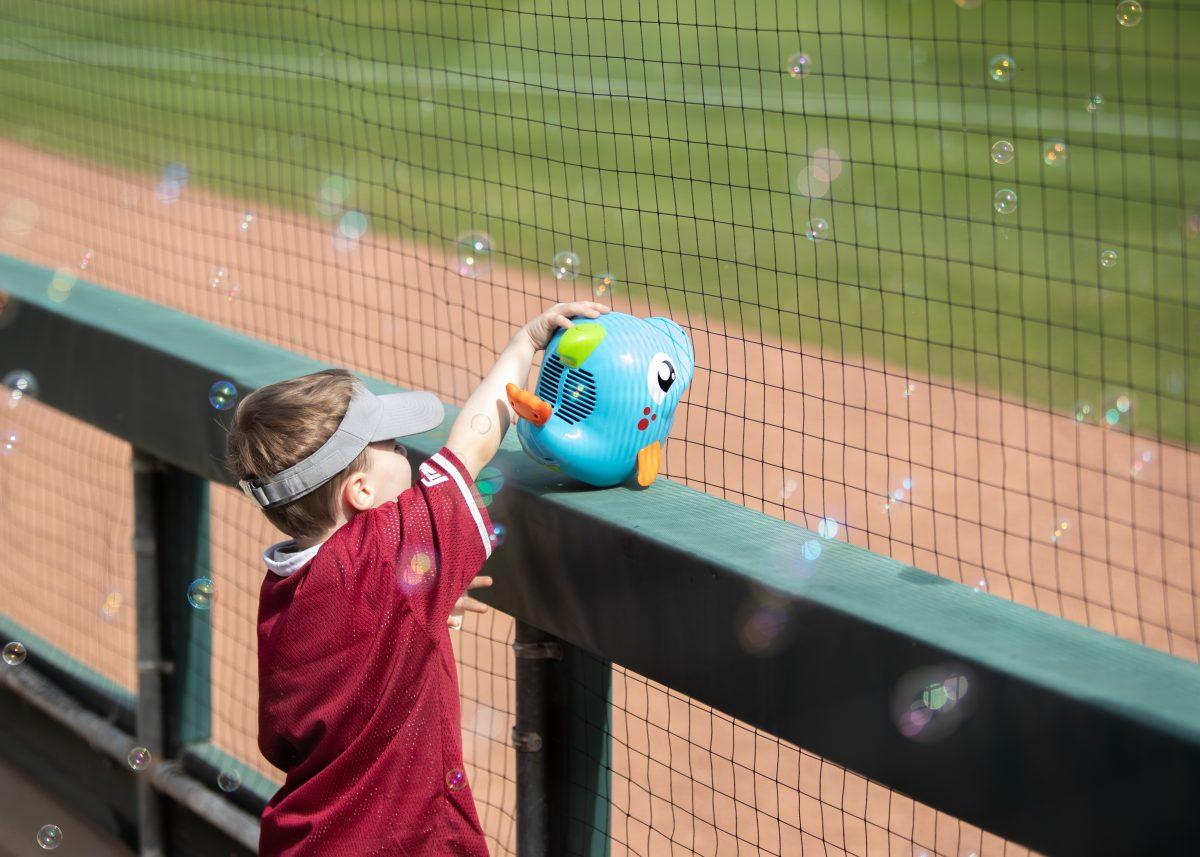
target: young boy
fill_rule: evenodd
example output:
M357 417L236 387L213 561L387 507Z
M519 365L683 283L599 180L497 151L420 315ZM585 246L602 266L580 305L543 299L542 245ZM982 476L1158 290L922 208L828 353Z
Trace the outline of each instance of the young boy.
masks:
M228 443L228 467L244 490L291 539L267 548L258 617L259 746L266 759L286 773L286 780L262 814L259 854L263 857L314 855L488 855L484 837L463 768L456 669L447 626L456 612L472 608L465 590L492 582L475 576L491 552L491 521L472 488L475 477L494 455L513 417L505 392L506 384L525 385L535 351L545 348L557 327L571 328L570 316L597 317L609 308L590 301L554 305L518 332L461 410L442 449L421 465L417 486L396 438L432 430L443 421L442 405L430 392L373 396L346 371L331 370L267 386L246 397L237 410Z

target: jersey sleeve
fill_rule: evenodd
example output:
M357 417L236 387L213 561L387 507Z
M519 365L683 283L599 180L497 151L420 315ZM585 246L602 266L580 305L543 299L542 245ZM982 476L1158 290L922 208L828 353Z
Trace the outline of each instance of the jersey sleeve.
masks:
M468 470L449 448L444 447L420 465L412 488L402 493L398 501L401 539L397 549L396 574L398 588L428 629L436 632L445 627L455 603L492 553L492 524Z

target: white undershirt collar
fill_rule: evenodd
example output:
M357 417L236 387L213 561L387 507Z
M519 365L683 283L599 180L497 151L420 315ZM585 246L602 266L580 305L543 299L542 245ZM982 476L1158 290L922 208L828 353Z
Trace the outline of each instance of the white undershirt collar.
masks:
M304 566L315 557L323 542L304 550L297 549L295 540L289 539L272 545L263 552L263 560L269 571L281 577L285 577Z

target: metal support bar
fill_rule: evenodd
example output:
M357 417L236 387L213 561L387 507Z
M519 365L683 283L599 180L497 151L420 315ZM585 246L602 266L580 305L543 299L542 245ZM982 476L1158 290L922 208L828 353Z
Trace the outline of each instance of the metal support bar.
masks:
M155 457L135 448L132 459L134 498L134 532L133 543L136 571L136 634L138 685L136 731L138 744L148 749L154 759L161 759L165 754L162 680L160 595L157 541L158 476L163 467ZM139 850L142 857L161 857L164 853L163 802L148 776L137 779Z
M87 742L90 746L121 764L126 766L129 752L140 743L135 737L119 729L107 720L82 706L72 697L26 662L19 666L0 670L0 681L15 694ZM237 807L182 771L178 763L173 761L154 762L145 776L139 775L139 780L148 783L209 822L216 828L249 850L257 851L260 821Z
M513 743L516 748L516 778L517 854L521 857L546 857L550 852L547 753L543 752L543 737L548 727L548 684L554 659L549 653L557 644L550 635L524 622L516 621L514 648L516 655L515 675L516 691L515 724L513 728ZM561 646L557 657L561 661Z

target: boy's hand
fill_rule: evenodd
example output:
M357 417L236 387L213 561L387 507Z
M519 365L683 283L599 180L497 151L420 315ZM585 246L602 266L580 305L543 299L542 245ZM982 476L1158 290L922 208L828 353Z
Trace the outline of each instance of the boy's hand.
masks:
M592 301L578 301L574 302L555 304L543 313L529 322L524 328L525 333L529 336L536 350L542 350L546 347L558 328L568 329L574 325L569 317L582 315L593 319L612 310L608 306Z
M481 613L486 613L488 608L485 604L464 594L456 602L448 621L448 627L452 630L462 630L463 618L466 611ZM468 585L468 590L490 587L493 583L493 579L489 576L476 576Z

